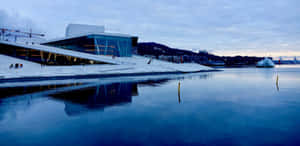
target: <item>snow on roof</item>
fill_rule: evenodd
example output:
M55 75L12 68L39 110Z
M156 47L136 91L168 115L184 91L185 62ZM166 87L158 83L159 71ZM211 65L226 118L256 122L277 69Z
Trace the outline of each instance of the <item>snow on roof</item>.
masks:
M97 55L75 51L63 49L55 47L53 47L42 45L37 44L31 45L17 43L4 41L0 41L0 43L14 46L26 48L30 48L31 49L44 51L52 53L60 54L70 56L87 59L97 61L109 63L116 64L128 64L128 62L119 61L114 59L111 58L113 57Z
M119 37L130 38L135 37L130 35L125 34L115 33L89 33L87 34L83 34L75 36L72 36L60 38L53 39L42 42L41 44L45 44L53 42L61 41L64 40L77 38L86 36L95 35L108 36Z

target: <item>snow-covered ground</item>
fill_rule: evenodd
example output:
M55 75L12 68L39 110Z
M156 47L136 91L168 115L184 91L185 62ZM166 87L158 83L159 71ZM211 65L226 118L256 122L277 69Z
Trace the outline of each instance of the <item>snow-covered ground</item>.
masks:
M126 57L117 57L113 59L112 57L96 55L68 50L58 48L54 47L50 47L42 45L33 45L17 44L9 42L4 43L17 46L27 47L39 50L78 57L101 61L113 63L115 65L85 65L63 66L43 66L39 64L3 55L0 55L0 80L3 79L24 78L27 77L64 77L71 76L94 75L123 75L134 74L169 73L176 72L180 73L205 71L211 71L215 69L201 65L193 63L177 64L153 59L149 65L148 63L150 59L145 57L140 56ZM14 64L16 63L23 64L23 68L10 68L10 64Z

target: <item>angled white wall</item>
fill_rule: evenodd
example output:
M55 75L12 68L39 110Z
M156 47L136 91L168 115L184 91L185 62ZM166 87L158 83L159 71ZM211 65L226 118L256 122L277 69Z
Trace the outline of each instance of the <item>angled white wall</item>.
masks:
M69 24L66 29L66 37L70 37L82 35L89 34L105 33L104 32L105 29L104 26L91 25L77 24Z

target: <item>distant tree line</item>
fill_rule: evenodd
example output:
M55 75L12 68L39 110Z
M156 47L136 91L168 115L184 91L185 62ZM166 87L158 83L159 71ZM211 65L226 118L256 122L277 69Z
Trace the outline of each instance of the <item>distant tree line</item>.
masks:
M227 56L219 56L211 54L205 51L194 52L192 51L175 48L171 48L165 45L152 42L149 42L145 43L138 43L137 48L137 54L139 55L146 56L162 60L170 61L171 62L180 63L184 62L187 63L192 62L201 64L209 66L249 66L254 65L259 61L263 59L262 57L237 56L233 57Z

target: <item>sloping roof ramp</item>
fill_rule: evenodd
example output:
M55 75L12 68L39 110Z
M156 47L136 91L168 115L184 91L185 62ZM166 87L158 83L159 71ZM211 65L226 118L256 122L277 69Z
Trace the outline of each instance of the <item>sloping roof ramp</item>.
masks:
M40 45L36 44L32 45L21 44L17 43L4 41L0 41L0 44L4 44L13 46L20 47L37 50L43 51L51 53L59 54L69 56L75 57L92 60L102 62L114 64L131 64L126 62L121 62L111 58L112 57L97 55L75 51L63 49L55 47L46 46L44 45Z

